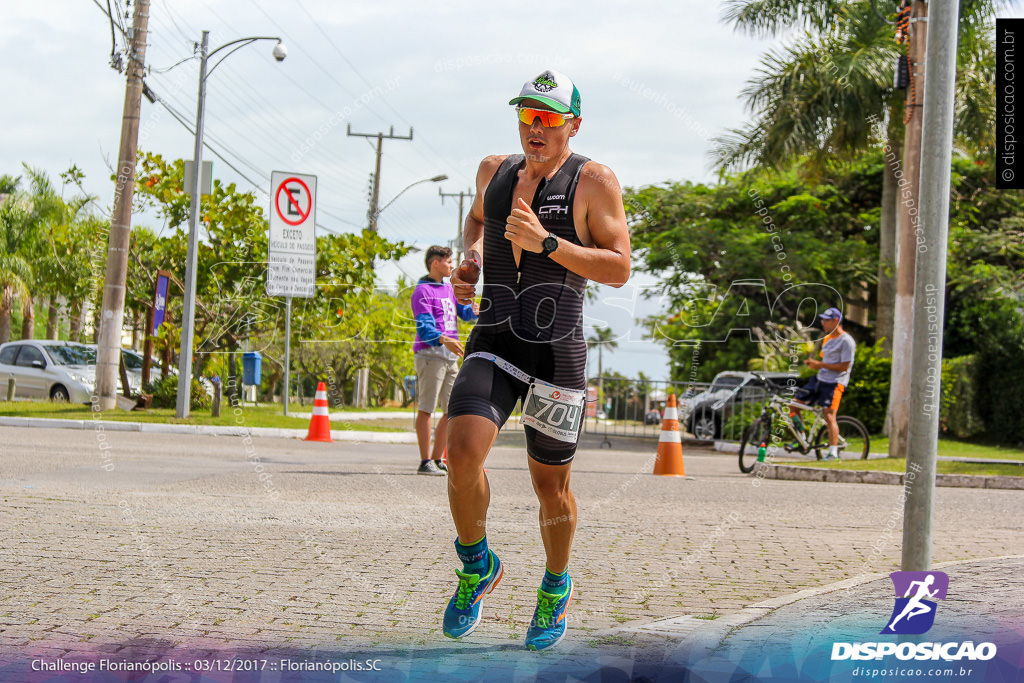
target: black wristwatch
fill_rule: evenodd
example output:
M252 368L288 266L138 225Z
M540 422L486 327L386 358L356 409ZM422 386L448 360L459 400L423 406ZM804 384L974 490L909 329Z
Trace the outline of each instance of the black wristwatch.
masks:
M542 242L542 256L547 257L558 248L558 239L554 234L549 232L547 237Z

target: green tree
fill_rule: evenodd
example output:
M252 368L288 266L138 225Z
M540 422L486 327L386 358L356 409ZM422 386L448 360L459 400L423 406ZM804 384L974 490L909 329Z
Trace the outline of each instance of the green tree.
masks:
M236 354L245 343L266 355L266 395L273 395L283 377L284 299L265 295L268 225L256 194L239 192L234 185L215 181L211 196L201 199L202 235L198 245L195 331L197 358L196 373L203 373L203 362L212 354ZM297 350L305 343L342 344L341 350L296 355L307 375L331 365L339 382L348 380L348 367L370 367L381 387L400 366L392 347L370 342L383 332L374 327L392 304L386 297L375 296L375 261L400 258L409 248L387 241L372 231L317 235L316 296L293 302L291 349ZM140 154L136 196L139 209L153 208L166 222L170 235L135 229L130 264L128 305L142 318L150 304L157 269L169 270L179 281L183 280L190 199L183 189L183 160L169 162L154 153ZM232 358L218 364L232 372L237 363ZM350 312L339 330L338 310ZM365 330L367 344L357 344Z
M30 213L23 198L13 195L9 195L0 205L0 344L10 340L11 313L17 302L27 300L30 295L29 285L33 280L32 269L28 259L23 253L19 253L21 244L28 236L30 229Z
M647 217L635 225L632 237L635 251L643 261L640 268L660 277L669 310L646 321L649 334L666 345L673 362L673 379L689 379L682 373L692 357L692 343L701 342L700 379L709 380L719 371L747 368L757 355L755 330L771 322L792 326L813 324L814 311L800 305L808 296L823 306L837 305L840 294L874 280L878 245L878 179L883 161L878 152L858 163L829 168L814 182L797 168L784 172L754 170L742 175L725 175L716 186L686 182L627 191L627 204Z
M618 348L618 342L616 338L616 333L609 327L594 327L594 334L587 338L588 351L596 347L598 354L598 378L603 377L603 352L605 348L612 350Z
M740 30L764 36L802 29L797 38L768 53L743 93L753 120L717 139L713 154L717 166L724 170L753 166L782 168L804 155L811 155L813 169L828 161L854 159L880 136L895 156L889 163L898 163L904 139L903 111L905 92L892 88L893 72L897 56L906 49L894 42L893 29L871 0L833 0L821 3L804 0L731 0L725 4L724 20ZM960 5L955 136L960 150L970 153L992 150L994 142L994 58L992 22L996 8L1010 4L993 0L964 0ZM895 294L896 209L899 199L892 168L882 176L879 255L877 276L876 321L884 349L891 350ZM923 84L917 84L917 99L922 97Z

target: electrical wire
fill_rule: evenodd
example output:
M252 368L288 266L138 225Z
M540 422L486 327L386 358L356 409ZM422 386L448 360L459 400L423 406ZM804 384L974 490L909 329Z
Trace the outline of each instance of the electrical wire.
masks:
M271 179L267 176L263 183L256 181L232 163L215 147L206 140L208 136L204 128L204 139L203 146L246 181L256 190L268 198L270 198L269 192L265 189ZM184 117L184 116L162 98L157 95L157 101L190 133L195 136L195 128ZM318 213L323 213L339 221L358 228L362 226L322 210L318 206ZM332 234L338 234L346 231L332 229L317 221L316 226ZM225 152L237 156L232 152L226 150Z
M236 88L230 91L232 97L226 99L230 104L232 110L238 112L234 100L254 102L259 99L269 106L256 106L246 109L244 116L250 116L250 123L255 123L251 118L255 111L266 121L256 126L265 132L269 132L265 139L280 142L289 135L283 135L281 131L290 131L294 124L277 113L277 109L260 94L260 86L249 88ZM257 176L263 176L264 172L259 166L243 157L232 149L231 145L204 131L205 135L210 141L204 141L204 146L262 194L266 195L265 182L261 183L254 180L223 155L229 155L235 158L239 163L255 172ZM415 222L406 216L404 210L399 212L390 212L389 223L389 231L400 232L402 238L409 238L414 231L410 224ZM194 41L188 37L182 27L191 28L184 19L179 20L166 1L162 3L167 11L167 16L173 27L183 38L195 45ZM330 106L311 93L299 84L293 81L288 82L302 91L304 95L314 101L328 111L334 113ZM357 228L364 228L364 225L346 219L328 210L320 209L322 213L341 223ZM331 173L339 173L362 179L363 172L353 170L349 167L335 164ZM171 113L179 123L194 135L194 131L180 111L175 110ZM317 152L316 157L321 152L330 153L331 159L335 161L343 156L331 153L324 146L325 140L321 142L313 152ZM389 163L394 164L412 174L417 173L399 160L389 156ZM163 97L161 104L170 111L174 108ZM221 122L224 128L232 131L236 130L237 126L230 125L225 122ZM281 126L275 126L269 122L272 117L281 122ZM221 17L214 12L218 19L232 30L231 26ZM287 141L294 144L296 138L292 135ZM258 9L269 19L269 15L257 5ZM316 64L323 71L331 75L323 66ZM173 66L165 70L161 69L156 73L165 73ZM238 81L247 82L241 76L237 75ZM238 73L234 68L228 71L234 75ZM437 164L437 159L429 159L433 163ZM194 56L181 61L180 63L194 58ZM330 232L330 228L319 226ZM367 140L369 146L373 148L372 144ZM305 142L300 140L300 147ZM333 81L337 83L337 79L332 77ZM269 116L263 112L271 112ZM241 93L246 96L240 98ZM367 107L371 112L373 108ZM219 117L209 117L215 119Z
M225 99L219 101L218 110L223 109L222 104L227 103L227 107L261 128L261 138L269 143L273 142L284 143L290 153L307 145L309 139L303 140L292 133L295 123L278 113L279 103L272 102L262 94L263 86L256 85L248 88L234 88L227 91L218 90L217 95ZM351 165L336 167L348 183L362 175L354 169ZM225 65L224 68L233 81L249 83L233 65ZM345 158L333 150L324 150L331 159ZM244 101L247 105L241 108L235 106L235 100ZM260 125L251 118L255 116L264 120L265 125ZM234 131L237 127L224 124L223 129ZM316 148L320 148L328 141L319 140ZM277 154L274 156L286 156L290 155Z
M113 58L116 53L116 47L115 28L114 23L112 17L112 11L110 3L110 0L107 0L107 15L110 22L112 47L111 48L111 57Z
M301 0L294 0L315 27L342 59L363 82L372 89L375 87L369 81L346 56L303 4ZM419 150L413 150L426 160L436 164L436 159L446 159L430 145L428 140L422 139L421 133L421 141L436 158L431 160ZM412 124L396 110L384 96L380 95L379 100L403 122L412 128ZM449 164L449 169L466 181L460 170Z

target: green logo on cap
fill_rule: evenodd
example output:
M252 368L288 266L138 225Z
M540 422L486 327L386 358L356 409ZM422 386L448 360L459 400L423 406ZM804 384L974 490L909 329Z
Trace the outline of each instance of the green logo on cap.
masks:
M553 76L550 72L546 72L539 76L534 82L535 89L541 92L547 92L558 87L558 84L553 80Z

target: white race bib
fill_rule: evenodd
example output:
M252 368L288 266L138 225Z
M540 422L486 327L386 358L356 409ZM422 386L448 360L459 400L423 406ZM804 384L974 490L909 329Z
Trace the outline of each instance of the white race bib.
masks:
M572 390L542 383L533 382L524 402L521 421L524 426L529 426L547 435L564 442L576 443L583 419L586 394L585 390Z

